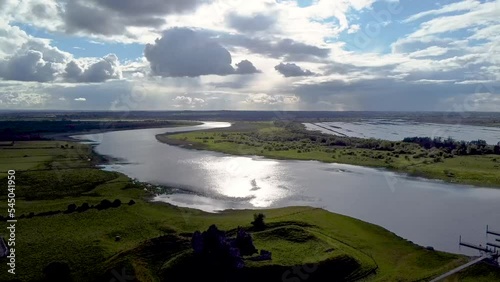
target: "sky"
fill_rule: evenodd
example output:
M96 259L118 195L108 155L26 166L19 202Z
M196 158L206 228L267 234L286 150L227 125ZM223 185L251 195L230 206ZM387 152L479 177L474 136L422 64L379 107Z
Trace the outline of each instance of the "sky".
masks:
M500 111L500 0L481 1L341 0L83 0L0 0L0 109L74 110L295 110L350 111Z

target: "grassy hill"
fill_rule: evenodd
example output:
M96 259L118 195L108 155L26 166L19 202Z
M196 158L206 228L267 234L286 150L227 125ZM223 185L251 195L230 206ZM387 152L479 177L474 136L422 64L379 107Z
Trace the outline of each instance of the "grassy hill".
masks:
M191 234L197 230L206 230L212 223L232 235L239 226L250 230L257 248L272 251L272 261L259 262L247 261L246 266L238 275L252 281L278 277L284 281L306 281L293 272L297 268L309 275L307 281L323 281L327 277L338 280L354 280L367 275L366 281L423 281L449 270L466 261L466 257L423 249L380 227L348 217L311 207L292 207L259 211L266 215L267 229L253 232L250 223L256 210L225 211L215 214L148 201L152 187L136 182L121 174L99 170L93 166L101 159L84 144L53 142L16 142L13 147L0 147L0 166L3 172L9 169L16 169L17 192L16 213L18 220L16 227L16 275L7 274L7 264L0 263L0 281L55 281L45 279L44 269L52 262L63 262L69 266L71 279L75 281L109 281L124 273L133 281L186 281L177 278L202 273L191 253ZM473 269L456 277L465 281L489 281L500 278L500 274L488 268ZM120 205L105 207L102 200L119 201ZM0 201L6 202L5 190L1 192ZM0 181L7 184L4 173ZM6 236L6 229L2 229L2 236ZM78 210L67 207L74 204ZM0 214L6 216L4 209Z

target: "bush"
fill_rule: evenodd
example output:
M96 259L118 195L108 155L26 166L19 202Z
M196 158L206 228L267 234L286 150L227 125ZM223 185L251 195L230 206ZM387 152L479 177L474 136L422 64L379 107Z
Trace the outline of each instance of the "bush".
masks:
M69 205L68 206L66 212L69 213L75 212L77 208L76 204L71 204Z
M251 222L251 223L256 230L264 230L266 227L264 220L265 219L265 215L261 213L257 214L254 214L254 221Z
M71 277L71 271L69 265L65 262L59 262L55 261L57 262L52 262L46 266L43 270L43 272L45 276L45 281L56 282L69 282L74 280Z
M112 207L117 208L121 206L121 200L117 199L115 199L112 204Z
M99 210L104 210L112 207L112 203L108 200L106 199L103 200L95 207Z
M130 200L128 204L130 206L134 205L137 203L133 200Z
M80 212L84 212L90 209L90 207L88 203L83 203L79 208L78 206L77 211Z
M59 214L62 212L59 210L55 211L52 211L42 212L36 215L37 216L41 217L50 216L58 214Z

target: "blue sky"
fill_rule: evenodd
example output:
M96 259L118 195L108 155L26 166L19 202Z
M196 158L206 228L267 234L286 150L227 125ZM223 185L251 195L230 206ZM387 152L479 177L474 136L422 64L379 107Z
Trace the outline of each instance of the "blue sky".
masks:
M144 1L125 0L121 2L35 0L24 1L6 0L0 10L0 108L41 109L90 109L113 110L123 106L139 110L205 109L318 110L363 110L500 111L500 94L498 88L500 77L500 1L444 1L436 2L401 0L285 0L246 1L242 0Z
M106 42L107 41L93 39L86 36L74 36L59 32L49 32L42 28L38 28L32 24L18 23L11 23L15 26L17 26L31 36L49 39L51 40L51 45L54 46L63 51L68 52L73 54L75 58L90 57L102 57L110 53L116 54L123 62L137 59L143 55L144 48L144 44L134 43Z

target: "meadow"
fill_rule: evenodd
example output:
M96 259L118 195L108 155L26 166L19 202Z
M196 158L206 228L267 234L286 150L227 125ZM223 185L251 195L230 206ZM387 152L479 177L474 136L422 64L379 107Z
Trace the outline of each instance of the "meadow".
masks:
M457 150L451 151L445 148L425 147L417 143L401 142L333 136L304 130L301 124L284 125L271 122L236 122L229 128L171 134L158 135L157 139L162 142L187 148L209 150L236 155L255 155L278 159L313 160L332 163L339 163L382 168L405 173L410 175L443 180L448 182L491 187L500 187L500 155L491 153L463 155L457 153Z
M438 275L467 261L467 257L428 250L412 243L380 227L348 217L311 207L293 207L265 210L232 210L214 214L149 201L156 190L154 186L138 182L118 173L102 171L95 166L103 160L89 146L76 143L59 141L15 142L13 146L0 146L0 164L2 172L12 169L16 169L16 214L18 218L16 244L16 275L9 274L5 263L0 264L0 281L109 281L124 273L135 281L174 281L179 273L185 278L197 272L198 265L189 264L191 257L191 236L195 230L206 230L212 223L231 234L240 226L252 233L255 247L273 252L273 260L262 262L248 261L242 275L250 280L257 277L262 281L271 281L276 277L296 278L292 271L296 267L315 270L310 272L307 281L323 281L325 278L352 281L362 278L366 281L422 281ZM480 265L452 278L461 281L489 281L500 279L500 273L487 266ZM266 229L255 231L250 223L256 211L265 214ZM50 276L54 271L54 262L60 262L58 270L65 269L61 264L69 267L68 272L58 271L58 280ZM122 204L103 208L104 200ZM5 193L0 193L0 202L7 202ZM3 183L7 183L5 172L0 178ZM6 208L0 214L6 217Z

